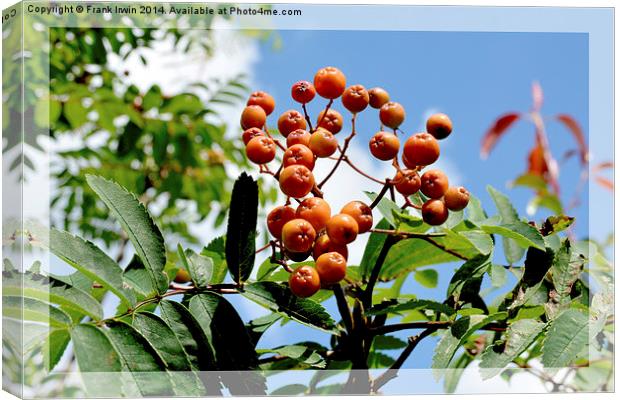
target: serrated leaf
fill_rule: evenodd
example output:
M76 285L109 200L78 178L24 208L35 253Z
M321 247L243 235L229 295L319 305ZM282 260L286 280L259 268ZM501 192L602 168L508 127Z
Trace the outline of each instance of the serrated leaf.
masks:
M505 267L501 265L493 264L489 270L488 270L491 281L492 287L498 288L504 286L507 282L507 272Z
M568 309L557 316L550 324L543 346L542 363L547 368L558 368L567 367L572 363L588 344L589 338L588 332L589 322L588 314L578 309Z
M445 372L444 385L444 389L446 393L454 393L462 375L464 372L466 367L470 364L473 359L466 351L461 356L451 362L449 369Z
M255 370L258 365L258 360L254 345L241 319L231 304L220 295L213 293L205 293L191 297L189 304L189 310L200 325L208 340L212 345L215 351L217 365L220 370L229 371L222 378L223 383L230 391L232 395L256 395L265 391L265 378L258 372L252 373L247 370ZM237 375L234 371L238 371Z
M546 324L532 319L521 319L509 324L504 341L501 345L497 344L492 344L486 348L481 357L481 361L479 365L481 375L483 379L488 379L500 373L503 368L504 368L530 346L540 334L544 328Z
M398 314L405 311L420 310L430 310L443 313L449 316L454 314L455 310L445 304L432 300L410 299L391 299L375 306L366 311L368 315L380 315L390 313Z
M490 256L486 255L487 256L478 256L464 263L454 274L448 286L447 293L447 297L452 297L458 300L461 294L468 283L474 280L479 280L488 271L491 266Z
M45 302L32 298L16 296L2 296L2 308L3 316L28 321L41 322L49 325L53 328L67 328L72 325L72 320L65 312Z
M137 293L144 298L151 297L157 293L157 288L154 286L149 273L139 257L135 254L132 259L123 272L123 282L130 287Z
M437 378L443 375L444 371L448 366L457 350L461 345L465 343L467 339L479 329L485 326L491 322L507 318L507 313L502 312L489 315L478 315L466 316L457 320L443 335L437 344L432 362L432 366L434 374Z
M396 337L389 335L382 335L378 336L375 336L373 343L373 348L379 350L394 350L403 348L407 346L407 342L404 341Z
M3 272L3 295L8 296L22 296L26 298L31 298L59 305L73 311L89 316L97 321L102 318L103 312L100 303L90 295L83 291L54 278L38 274L24 273L26 274L19 274L15 272Z
M185 267L188 271L196 287L203 288L209 286L213 272L213 262L211 258L197 254L190 249L184 251L179 243L178 248L178 253Z
M575 218L562 215L556 216L550 216L544 221L541 229L543 236L553 235L563 231L572 225L575 219Z
M85 324L74 327L71 331L71 337L74 350L78 365L85 385L88 392L100 396L121 397L123 393L119 384L118 375L122 370L121 360L117 351L112 345L109 339L103 332L93 325Z
M566 301L570 301L570 293L574 283L580 276L585 259L578 255L576 259L572 260L571 257L572 253L570 241L565 239L560 248L556 253L551 268L553 283L557 293L560 297L560 302Z
M519 217L517 212L514 208L508 197L495 189L492 186L488 185L487 190L491 196L496 206L500 219L499 224L506 224L519 221ZM523 248L510 238L505 238L503 241L504 254L509 264L514 264L520 260L525 252Z
M86 179L89 185L97 194L110 210L120 224L132 243L137 255L139 256L150 275L153 286L158 288L159 293L164 293L168 286L167 277L164 272L166 257L163 236L146 209L135 196L116 183L94 175L87 175Z
M392 246L381 269L380 276L380 280L385 281L391 280L401 275L412 271L419 267L461 260L459 258L442 250L435 246L421 239L404 239Z
M242 295L262 306L293 320L331 333L335 332L336 327L335 323L324 307L310 299L299 298L293 295L287 287L274 282L265 281L252 283L245 286Z
M487 219L487 215L482 206L480 200L476 197L470 194L470 199L468 204L465 210L467 217L467 219L475 224L479 222Z
M481 229L485 232L491 234L498 234L509 240L509 244L511 242L516 244L524 250L530 247L534 247L543 250L545 247L544 239L538 230L533 226L521 221L516 221L509 223L496 224L492 221L487 220L481 224ZM522 257L519 257L515 262L517 261Z
M437 286L439 275L437 271L433 269L426 269L424 270L416 270L414 274L414 279L423 286L429 288L434 288Z
M117 321L111 321L107 323L106 334L118 354L123 370L130 372L131 376L135 381L142 395L147 396L170 396L174 395L173 386L170 377L166 371L166 366L164 362L149 342L132 327L128 323Z
M325 368L326 363L322 356L313 349L301 344L296 344L294 345L288 345L279 347L272 349L261 351L262 354L269 353L274 353L295 360L299 363L310 367L319 368Z
M135 303L136 299L132 292L124 287L121 267L101 250L92 243L70 234L53 228L50 231L50 251L76 269L88 278L100 284L115 294L130 308Z
M215 360L213 352L206 336L198 323L187 308L180 303L167 300L163 300L160 304L160 314L162 318L171 328L183 347L193 368L198 371L208 371L214 369L215 365Z
M187 354L182 345L173 331L159 316L148 312L140 312L133 315L133 326L151 345L165 364L168 371L192 371L192 367ZM197 375L193 372L174 374L174 384L175 394L182 396L200 396L205 394L205 389Z
M257 221L258 199L258 185L252 178L244 172L239 176L234 185L231 198L229 215L226 238L226 259L228 268L234 281L238 283L242 282L248 279L254 266L255 254L255 241Z
M48 372L52 371L59 361L64 353L71 339L68 329L57 329L51 331L47 338L44 340L42 351L45 367Z
M225 252L225 236L220 236L213 240L205 247L203 249L200 254L211 259L213 262L213 271L210 284L218 284L223 282L228 271Z
M302 394L306 392L308 388L302 384L289 384L276 389L269 394L271 396L292 396Z

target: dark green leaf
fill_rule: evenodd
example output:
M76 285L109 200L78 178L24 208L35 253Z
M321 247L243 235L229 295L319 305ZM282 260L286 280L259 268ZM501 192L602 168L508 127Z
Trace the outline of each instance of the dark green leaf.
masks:
M301 344L296 344L294 345L288 345L262 351L259 353L265 354L274 353L278 355L292 359L307 367L320 368L324 368L326 364L322 356L313 349Z
M447 315L453 315L456 311L445 304L430 300L408 299L392 299L372 307L367 312L368 315L380 315L390 313L398 314L405 311L420 310L430 310L443 313Z
M392 226L396 226L396 221L394 217L394 213L401 213L403 212L398 205L387 198L383 197L379 202L376 207L379 211L385 220ZM364 191L365 194L373 201L377 198L377 194L372 192Z
M367 279L369 277L384 244L387 238L387 235L378 233L371 233L365 248L360 267L361 274L363 279ZM389 222L384 217L376 226L377 229L390 229L391 227Z
M508 197L498 191L489 185L487 186L487 190L491 196L497 208L500 218L500 223L505 224L519 221L518 214L512 205ZM504 253L507 260L511 265L517 262L523 257L524 249L510 238L506 237L503 241Z
M68 329L51 330L50 333L43 344L43 348L42 350L45 367L48 372L53 370L63 355L71 338Z
M380 350L394 350L403 348L407 346L406 342L396 337L388 335L381 335L375 337L373 343L373 348Z
M123 282L144 298L149 297L157 293L157 289L153 285L151 278L151 276L142 262L140 258L135 254L132 259L123 272Z
M547 368L559 368L568 367L584 349L587 345L589 340L588 329L588 314L578 309L568 309L555 318L550 324L547 334L544 340L542 360L543 365Z
M129 307L133 305L136 300L132 292L124 287L122 276L122 270L118 264L92 243L70 234L66 232L55 229L50 229L50 251L76 269L88 278L100 284L115 294Z
M562 302L570 300L570 293L574 283L580 276L585 259L581 256L577 254L576 259L571 260L571 256L572 254L570 241L566 238L562 244L561 248L556 252L551 269L554 287L560 298L558 302Z
M296 395L303 394L307 391L307 386L300 384L289 384L276 389L270 393L270 396L292 396Z
M426 269L424 270L416 270L414 274L415 280L419 282L423 286L430 288L435 288L438 283L438 278L439 276L437 271L433 269Z
M225 236L220 236L213 240L205 247L203 249L200 254L211 259L213 262L213 272L211 280L211 284L218 284L223 282L228 271L227 267L225 249Z
M117 184L97 176L87 175L86 179L89 185L109 208L128 236L136 251L150 275L154 286L162 293L168 288L168 282L164 270L166 259L164 243L162 235L144 206L138 201L136 197Z
M333 333L336 327L335 323L331 317L321 305L309 299L304 299L293 295L287 287L274 282L265 281L263 282L257 282L246 285L242 294L251 300L269 309L274 312L302 323L328 332Z
M254 265L255 255L255 241L257 221L258 197L258 185L248 174L242 173L236 181L234 185L232 194L226 238L226 259L229 270L234 281L238 283L247 280L250 275Z
M531 247L534 247L540 249L545 249L545 244L544 239L538 230L533 226L527 223L520 221L516 221L509 223L496 224L495 221L488 220L481 223L481 229L485 232L491 234L499 234L511 240L510 243L514 243L524 249ZM510 263L518 261L519 260L513 261Z

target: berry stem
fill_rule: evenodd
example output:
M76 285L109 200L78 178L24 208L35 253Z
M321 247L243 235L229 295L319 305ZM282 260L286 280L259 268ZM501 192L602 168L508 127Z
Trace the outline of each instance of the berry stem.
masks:
M317 128L320 127L320 126L328 111L333 103L333 99L330 99L325 108L322 115L320 120L317 123Z
M374 200L370 205L369 208L374 209L379 203L384 196L392 185L390 179L386 179L386 180L382 189Z
M374 233L385 234L393 236L397 236L403 238L413 238L426 239L432 237L443 237L447 235L443 233L424 233L404 232L392 229L380 229L376 228L374 229L370 229L369 232Z
M286 151L286 149L277 139L273 138L273 137L269 131L266 124L265 124L263 128L268 137L272 139L275 143L281 150Z
M302 107L304 113L305 119L306 120L308 124L309 130L311 133L313 130L313 128L311 120L307 111L306 104L304 103L303 102Z
M340 151L340 156L334 165L332 169L328 174L318 186L319 189L330 179L337 169L342 161L346 156L346 152L349 146L349 144L352 139L356 134L355 123L357 114L353 114L352 119L352 129L350 135L345 139L343 148Z

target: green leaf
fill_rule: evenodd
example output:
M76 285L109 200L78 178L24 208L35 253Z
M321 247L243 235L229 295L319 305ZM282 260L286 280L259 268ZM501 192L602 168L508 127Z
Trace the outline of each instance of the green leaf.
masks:
M489 256L482 255L474 258L464 263L454 274L448 286L447 295L449 297L454 297L457 301L463 291L470 282L481 279L484 274L488 271L491 266L491 261Z
M500 223L504 224L519 221L519 217L517 211L515 210L507 196L506 196L489 185L487 186L487 190L491 196L497 208L500 218ZM506 237L503 241L504 253L507 260L511 265L517 262L523 257L524 249L511 239Z
M59 329L57 330L52 330L44 342L42 351L45 367L48 372L53 370L61 358L65 351L67 346L69 343L71 338L68 329Z
M549 235L556 234L565 230L571 226L574 222L575 218L562 215L557 216L550 216L544 221L541 230L544 237Z
M570 301L570 293L574 283L580 276L585 259L578 255L576 260L571 260L571 254L572 254L570 241L565 239L560 248L556 253L551 268L553 283L556 291L560 297L559 302Z
M66 232L55 229L50 229L50 251L76 269L88 278L100 284L115 294L130 308L135 303L136 299L132 292L124 287L121 267L101 250L92 243L70 234Z
M446 393L454 393L462 375L464 372L466 367L470 364L473 359L466 351L461 356L454 360L453 360L448 369L445 373L444 384L444 389Z
M511 186L520 186L525 187L539 191L547 191L547 182L540 175L534 174L523 174L515 179L515 180L511 182Z
M63 113L65 117L70 124L72 129L76 129L88 122L87 115L87 111L83 106L80 98L71 98L70 100L64 103Z
M101 319L103 314L101 306L97 300L87 293L83 291L54 278L38 274L26 273L22 275L15 272L3 272L3 295L8 296L22 296L26 298L31 298L60 305L68 309L82 314L87 315L97 321Z
M274 282L264 281L249 284L244 287L243 296L271 310L272 311L301 323L307 325L323 330L327 332L334 333L336 328L335 323L331 317L321 305L309 299L299 298L293 295L286 286Z
M134 313L133 326L151 345L165 364L168 371L191 371L192 367L187 354L173 331L161 318L154 314L146 312ZM174 374L174 380L175 394L188 397L191 396L200 396L205 394L205 389L197 374L193 372L189 373Z
M223 282L228 271L225 252L225 239L224 235L212 240L206 247L204 247L200 254L211 259L213 263L213 271L211 279L211 284L218 284Z
M470 195L469 203L465 210L467 215L467 219L472 222L476 224L481 221L486 220L488 217L486 213L482 207L480 201L476 196Z
M123 272L123 282L137 293L144 298L151 297L157 293L157 289L154 286L151 280L151 276L138 256L134 255L132 259Z
M206 287L210 283L213 272L213 267L214 265L212 259L195 253L190 249L186 250L188 264L187 264L190 275L196 287Z
M564 211L561 201L554 193L544 192L533 197L527 205L526 210L528 214L532 215L536 213L540 207L546 208L554 213L558 214L562 214Z
M420 310L429 310L443 313L449 316L454 314L455 310L445 304L430 300L408 299L391 299L373 307L366 311L368 315L380 315L390 313L398 314L405 311Z
M438 283L438 276L439 276L437 271L433 269L427 269L425 270L416 270L414 274L415 280L419 282L423 286L430 288L435 288Z
M255 370L258 366L257 355L250 337L241 319L231 304L220 295L213 293L204 293L192 297L189 303L189 310L199 323L209 342L214 347L217 364L220 370L229 371L222 378L223 383L230 391L232 395L250 394L254 395L265 391L265 377L258 373L251 373L246 370ZM236 375L234 371L240 371Z
M122 370L120 356L106 335L94 325L84 324L74 327L71 331L71 337L74 350L78 365L86 388L89 393L98 396L122 397L121 385L119 385L118 375Z
M508 327L504 341L500 343L492 344L486 348L481 357L480 368L480 372L483 379L488 379L500 373L503 368L504 368L524 351L533 343L543 330L546 324L532 319L522 319L513 322Z
M145 112L153 108L159 108L163 101L161 90L158 85L152 85L149 89L144 96L142 102L142 107Z
M303 394L307 391L307 387L302 384L289 384L276 389L270 393L270 396L293 396Z
M559 368L568 367L584 349L587 345L589 340L588 330L589 322L588 314L578 309L568 309L555 318L550 324L543 346L542 364L547 368Z
M170 377L166 371L166 366L164 362L149 342L133 328L125 322L116 321L112 321L107 323L108 328L105 332L120 358L121 364L124 371L130 372L137 385L142 395L147 396L172 396L174 393Z
M361 274L364 280L369 277L388 235L377 233L371 233L365 248L360 266ZM385 218L380 220L376 227L378 229L390 229L391 227L390 223Z
M167 277L164 272L166 260L165 249L162 234L147 211L143 204L138 201L136 197L114 182L92 175L87 175L86 179L89 185L107 206L126 232L136 251L150 275L153 286L158 288L159 293L164 293L168 286Z
M503 265L492 264L491 268L488 270L491 281L492 287L498 288L504 286L507 282L507 272Z
M460 259L421 239L404 239L392 246L381 269L380 276L380 280L385 281L391 280L403 274L408 273L419 267L450 262L453 261L459 261Z
M614 310L614 302L613 287L610 285L603 289L602 292L594 294L589 311L590 314L589 319L589 341L593 343L596 339L596 336L604 329L610 315L612 315Z
M255 241L257 221L258 197L258 185L252 178L244 172L239 177L236 181L233 188L229 214L226 238L226 259L229 270L234 281L238 283L242 282L248 279L254 266L255 254Z
M524 249L531 247L534 247L540 249L545 249L545 244L544 239L538 230L533 226L521 221L515 221L510 223L494 224L495 221L487 220L481 224L481 229L485 232L491 234L498 234L503 236L506 238L511 239L511 243L514 243Z
M466 316L457 320L450 329L446 330L443 336L438 343L436 347L432 362L432 367L435 371L434 372L437 377L441 376L445 371L453 357L459 347L465 343L468 338L478 330L493 321L507 318L507 313L496 313L489 315L478 315Z
M273 353L292 359L305 366L316 368L325 368L326 363L322 356L313 349L301 344L296 344L294 345L288 345L279 347L272 349L260 351L261 354Z
M159 304L161 317L168 325L174 333L183 347L194 370L201 371L206 371L213 370L215 366L215 358L211 347L206 336L198 322L192 315L188 309L180 303L168 300L164 300Z
M63 311L45 302L32 298L16 296L2 296L2 306L3 316L30 321L41 322L49 325L53 328L66 328L72 325L71 318Z
M383 197L379 202L376 207L379 211L385 220L392 226L396 226L396 221L394 217L394 213L399 214L403 212L399 206L388 198ZM379 196L375 193L367 191L363 192L373 201Z
M373 343L373 348L379 350L394 350L403 348L407 346L407 342L404 341L396 337L389 335L382 335L378 336L375 336Z

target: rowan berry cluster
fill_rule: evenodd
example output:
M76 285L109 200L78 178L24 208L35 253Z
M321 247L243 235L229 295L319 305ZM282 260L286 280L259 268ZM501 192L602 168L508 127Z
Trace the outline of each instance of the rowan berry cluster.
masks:
M449 211L463 210L469 201L469 194L464 187L450 187L447 176L439 169L431 169L420 175L423 169L438 160L440 153L438 140L447 138L452 130L452 123L446 114L434 114L426 121L427 132L413 134L404 143L401 157L403 168L398 161L401 143L398 135L403 133L399 128L405 119L405 111L403 105L390 100L389 92L377 87L369 90L358 84L347 87L345 75L336 67L324 67L315 74L313 83L306 81L295 82L291 89L292 99L301 104L302 112L290 109L281 114L277 121L278 132L286 139L286 147L270 134L266 124L267 118L275 109L275 100L268 93L260 91L252 93L241 115L242 138L246 146L246 154L249 160L259 165L261 172L271 174L278 180L280 189L287 197L286 204L274 208L267 216L268 230L275 239L273 250L278 246L284 259L278 260L286 267L286 259L299 262L313 256L316 267L302 266L291 272L289 283L292 292L301 298L311 296L323 286L335 284L345 278L348 254L347 245L354 241L358 235L371 230L373 223L372 209L376 203L368 205L360 201L353 201L347 204L334 216L320 189L343 160L364 175L345 154L349 142L355 134L355 116L369 107L378 109L381 128L369 141L370 153L379 160L391 161L396 171L394 177L381 181L370 178L385 185L382 193L394 188L405 197L405 207L419 208L426 223L438 226L447 220ZM343 116L331 107L336 98L341 98L342 105L352 114L352 131L341 148L336 136L343 128ZM329 158L337 160L333 170L323 181L317 182L312 171L319 158ZM327 106L318 114L314 128L305 106L318 95L328 100ZM278 170L273 173L266 164L275 160L278 147L283 151ZM418 192L422 193L423 205L416 205L408 198ZM291 199L297 203L296 209L291 206Z

